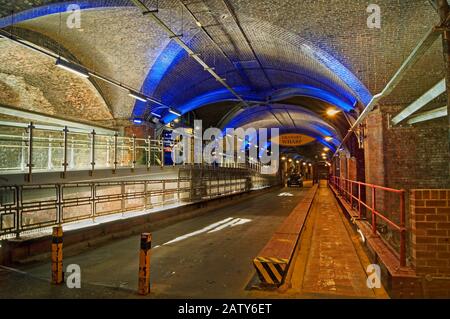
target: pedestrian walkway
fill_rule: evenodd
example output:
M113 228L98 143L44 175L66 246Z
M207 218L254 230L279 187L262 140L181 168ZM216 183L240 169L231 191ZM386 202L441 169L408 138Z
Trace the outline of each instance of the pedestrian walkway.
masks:
M355 235L352 230L325 181L322 181L310 212L305 231L302 235L297 259L294 265L290 293L310 296L317 294L319 298L327 296L331 298L340 297L365 298L387 297L383 289L369 289L366 284L367 278L365 270L370 263L359 245L357 234Z

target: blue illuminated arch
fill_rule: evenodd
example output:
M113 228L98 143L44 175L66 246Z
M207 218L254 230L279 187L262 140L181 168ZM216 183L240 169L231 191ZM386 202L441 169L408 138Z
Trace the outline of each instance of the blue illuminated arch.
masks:
M297 96L303 96L317 99L335 106L342 110L347 112L353 109L356 103L356 99L346 101L338 98L330 92L312 86L297 84L293 84L273 92L256 94L251 92L250 88L246 87L234 87L233 89L242 97L247 101L258 103L266 103L269 96L271 97L270 102L276 102ZM182 105L177 107L177 109L184 114L209 104L224 102L233 102L238 101L237 98L226 89L222 88L201 95ZM166 112L162 119L163 123L167 123L175 119L175 115Z
M270 111L284 109L288 109L291 114L300 114L312 117L315 120L304 120L309 123L300 127L292 125L288 125L281 127L279 122L271 127L280 129L280 134L287 133L301 133L313 137L323 145L328 147L332 150L335 151L340 142L341 138L336 129L319 117L313 112L302 107L280 104L276 104L272 106L264 105L257 106L250 109L246 109L225 124L224 132L226 128L234 128L247 126L251 123L255 123L255 129L259 128L257 124L260 120L264 120L264 117L260 119L260 115L268 114L267 120L273 118ZM333 137L333 141L329 142L324 139L328 136Z

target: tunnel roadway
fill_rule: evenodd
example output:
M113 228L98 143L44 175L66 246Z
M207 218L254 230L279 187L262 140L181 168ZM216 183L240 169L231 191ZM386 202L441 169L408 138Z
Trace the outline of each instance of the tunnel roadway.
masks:
M252 264L252 260L267 242L277 227L291 211L306 192L297 188L274 190L256 197L251 198L192 219L183 221L157 230L153 232L151 267L151 297L160 298L234 298L250 297L251 291L247 289L251 284L255 274ZM5 288L0 290L0 297L66 298L77 297L92 298L106 297L135 298L137 289L139 236L134 236L124 239L116 240L100 247L96 247L64 260L64 266L77 263L81 268L82 289L69 289L64 286L52 288L48 282L50 278L50 262L19 267L25 274L6 270L0 271L0 280ZM12 288L19 282L20 289Z

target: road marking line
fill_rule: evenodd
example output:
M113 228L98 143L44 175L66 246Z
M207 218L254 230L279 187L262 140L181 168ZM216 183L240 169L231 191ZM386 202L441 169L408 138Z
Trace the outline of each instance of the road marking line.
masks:
M221 221L210 225L194 232L180 236L170 241L163 244L164 245L162 246L171 244L177 242L178 242L191 237L204 233L221 225L228 222L234 218L229 217L231 218L227 218Z
M246 219L237 218L212 230L207 233L211 233L216 232L228 227L233 227L247 223L251 221L252 220Z

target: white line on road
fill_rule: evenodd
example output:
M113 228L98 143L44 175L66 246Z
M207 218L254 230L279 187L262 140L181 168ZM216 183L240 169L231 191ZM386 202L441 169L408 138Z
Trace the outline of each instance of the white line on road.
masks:
M180 236L172 240L161 245L156 245L153 249L159 248L159 247L175 243L197 235L204 233L213 233L219 231L228 227L233 227L251 222L251 220L249 219L234 218L230 217L205 227L201 229L191 233Z
M227 227L235 227L235 226L244 224L249 222L252 220L246 219L236 218L231 221L216 228L208 232L209 233L211 233L219 231Z

